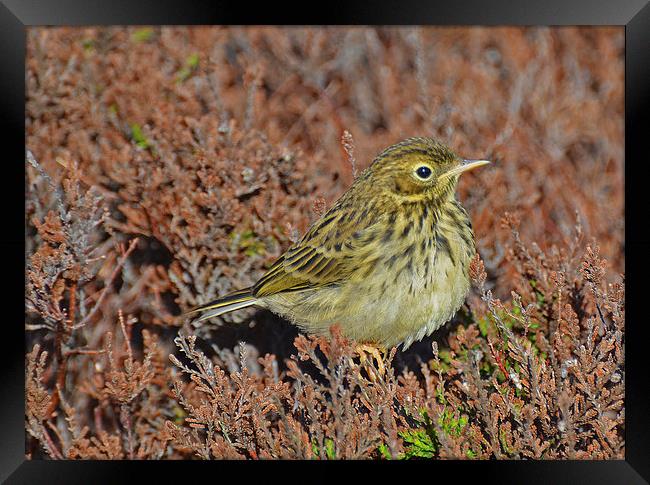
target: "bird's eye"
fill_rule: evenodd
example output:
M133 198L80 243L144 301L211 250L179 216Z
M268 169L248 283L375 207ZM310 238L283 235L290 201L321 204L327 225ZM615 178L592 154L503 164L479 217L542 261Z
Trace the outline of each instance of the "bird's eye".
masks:
M425 180L429 179L432 173L432 171L430 167L426 166L421 166L416 169L416 174L420 179Z

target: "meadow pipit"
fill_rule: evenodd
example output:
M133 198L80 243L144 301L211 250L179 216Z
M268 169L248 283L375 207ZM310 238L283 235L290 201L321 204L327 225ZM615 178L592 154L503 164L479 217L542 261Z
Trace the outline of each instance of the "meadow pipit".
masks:
M359 342L386 348L402 344L404 349L440 327L452 317L462 304L469 290L468 266L475 253L474 237L468 214L454 196L460 174L490 162L483 160L463 160L445 146L431 139L418 137L408 139L385 149L326 213L312 225L302 239L291 246L253 286L226 295L189 312L204 312L199 321L252 305L263 307L286 318L307 333L325 334L332 324L339 324L343 335Z

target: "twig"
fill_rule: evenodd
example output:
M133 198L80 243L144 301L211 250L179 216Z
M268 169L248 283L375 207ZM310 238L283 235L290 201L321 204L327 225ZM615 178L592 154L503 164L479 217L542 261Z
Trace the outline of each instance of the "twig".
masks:
M69 334L62 321L58 321L55 333L55 355L57 363L56 382L57 392L53 393L52 399L47 410L47 415L51 416L54 412L61 398L61 389L65 386L65 381L67 366L68 355L65 355L63 347L64 345L63 333Z
M138 242L139 238L134 238L131 242L128 248L119 261L106 283L103 291L92 309L84 319L73 327L73 329L77 329L86 325L92 318L98 310L111 288L114 280L130 254L135 248Z
M55 424L48 420L49 421L46 421L47 426L51 429L57 438L62 447L63 452L64 450L63 451L64 446L64 442L65 443L60 431L59 430L56 426Z
M219 120L221 124L227 125L228 121L228 115L224 106L221 100L221 84L219 78L218 78L214 69L209 70L205 67L204 71L206 79L214 100L217 110L219 114ZM218 61L211 60L213 65L218 65Z
M245 74L250 78L250 83L248 87L246 99L246 106L244 120L244 129L247 131L252 128L255 116L255 97L258 87L261 83L261 75L259 66L255 66L252 70Z
M127 404L122 404L120 408L120 420L123 427L127 432L127 447L129 455L129 459L134 460L134 443L133 439L131 418L129 412Z
M69 291L70 297L70 301L68 313L68 318L65 320L66 330L68 330L72 327L74 320L76 312L76 300L77 286L77 282L74 282L71 287Z
M53 458L62 460L63 459L63 455L62 454L58 449L53 442L44 426L43 429L43 436L47 445L47 447L53 457Z
M353 178L356 179L357 177L357 173L356 160L354 154L355 145L352 135L348 130L344 130L344 131L341 137L341 142L344 149L347 155L347 159L351 166Z
M50 176L34 157L30 150L26 150L26 159L39 173L46 181L51 188L55 196L61 220L65 227L68 225L68 218L65 206L63 192L60 186L55 184Z
M25 324L25 329L28 331L34 331L46 329L47 330L53 331L56 329L53 329L51 325L44 323L42 324Z
M73 348L75 349L68 349L64 351L64 356L79 355L100 355L105 353L107 351L104 349L79 349Z
M102 417L102 410L100 406L96 406L94 409L94 419L95 429L97 433L97 434L101 435L102 432L103 434Z
M493 344L490 338L488 336L488 345L493 358L501 371L503 374L505 379L509 379L509 374L505 368L505 367L499 355L494 348Z
M127 331L125 321L123 315L122 309L118 309L118 315L121 328L127 349L129 360L133 361L133 355L131 346L130 341L130 336Z

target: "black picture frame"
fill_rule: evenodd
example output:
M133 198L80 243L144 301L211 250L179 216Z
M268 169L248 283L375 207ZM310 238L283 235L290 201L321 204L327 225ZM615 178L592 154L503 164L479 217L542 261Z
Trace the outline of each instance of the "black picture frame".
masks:
M25 460L24 401L24 337L24 328L18 323L23 317L20 280L25 278L24 220L14 204L24 195L25 171L25 59L26 27L39 25L180 24L382 24L497 25L625 25L625 261L627 306L626 336L626 459L609 461L473 462L363 463L364 472L396 470L404 478L415 472L439 481L444 474L456 482L458 478L503 483L647 483L650 479L650 438L647 364L645 360L649 326L643 313L643 299L648 287L644 278L650 271L649 205L644 193L647 180L643 167L649 164L647 142L650 95L650 7L647 0L561 0L526 2L509 0L409 1L376 3L353 1L328 3L326 8L316 8L316 4L258 3L253 8L243 2L158 0L139 1L63 0L47 2L35 0L1 0L0 5L0 128L5 140L2 146L5 174L1 246L4 264L5 307L11 311L5 315L0 368L1 398L0 419L0 479L12 483L111 483L134 480L136 471L146 471L148 476L162 474L166 481L186 480L196 473L194 465L211 474L209 480L226 479L223 463L82 462ZM285 472L276 474L282 480L306 479L309 484L315 471L299 470L290 463ZM247 478L252 471L262 471L260 467L288 465L269 462L257 465L238 464L237 476ZM318 466L318 478L324 478L332 471L352 464L336 464L331 467Z

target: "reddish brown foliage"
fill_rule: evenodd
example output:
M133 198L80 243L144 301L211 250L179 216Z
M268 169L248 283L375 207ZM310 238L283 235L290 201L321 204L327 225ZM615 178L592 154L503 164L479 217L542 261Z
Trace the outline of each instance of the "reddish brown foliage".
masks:
M27 66L27 315L26 420L28 455L58 458L349 458L372 457L623 458L624 416L623 151L623 31L616 28L343 28L200 28L147 28L29 29ZM180 311L252 282L350 183L381 148L415 134L437 136L467 158L489 157L497 163L463 178L458 195L471 214L480 254L470 272L478 290L457 322L435 336L433 361L430 341L390 356L389 373L373 382L353 358L352 345L335 334L332 339L296 337L289 327L263 313L239 312L224 319L241 325L181 327Z

